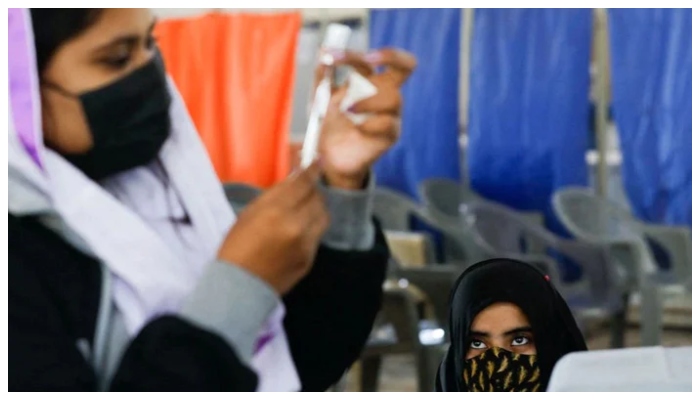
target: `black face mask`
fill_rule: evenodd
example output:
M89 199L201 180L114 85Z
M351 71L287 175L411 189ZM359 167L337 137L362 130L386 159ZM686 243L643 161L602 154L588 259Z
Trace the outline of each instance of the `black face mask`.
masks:
M506 350L493 347L481 354L465 361L463 374L467 390L473 392L535 392L541 390L540 371L535 355L524 355L516 354Z
M69 161L93 180L99 180L123 171L147 164L155 159L168 137L170 129L169 107L171 100L167 85L164 65L160 55L157 51L152 60L128 75L104 87L78 95L72 94L53 84L47 84L67 96L76 97L81 101L93 139L93 147L83 154L63 154L64 158Z

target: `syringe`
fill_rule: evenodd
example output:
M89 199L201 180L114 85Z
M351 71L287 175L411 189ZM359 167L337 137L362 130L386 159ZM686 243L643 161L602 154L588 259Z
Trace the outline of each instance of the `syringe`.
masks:
M320 62L327 67L323 78L315 92L301 154L301 167L306 168L316 159L318 146L320 139L320 133L321 122L324 117L330 101L331 95L331 90L334 83L335 73L335 69L333 65L334 60L331 52L341 52L347 49L352 31L349 27L341 24L332 23L328 26L324 40L321 47L321 55Z

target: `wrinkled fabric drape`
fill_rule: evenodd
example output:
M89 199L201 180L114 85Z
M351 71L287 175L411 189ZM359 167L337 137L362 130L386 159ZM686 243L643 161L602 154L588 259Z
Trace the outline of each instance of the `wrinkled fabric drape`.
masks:
M647 222L691 226L692 204L692 148L691 144L692 122L692 9L610 9L609 16L611 55L612 102L623 154L623 176L625 188L636 215Z
M302 22L299 13L251 14L234 14L212 13L198 17L166 20L159 22L155 33L169 73L173 78L184 98L188 109L206 147L219 178L224 182L233 181L268 187L286 176L290 169L289 136L297 39Z
M589 99L589 72L592 26L592 10L586 9L475 9L470 71L469 134L468 159L472 185L476 191L488 198L521 210L537 210L545 213L549 222L556 220L551 212L550 200L553 193L561 187L586 184L587 172L585 153L588 147Z
M418 66L403 88L403 103L401 136L397 144L378 160L374 168L378 184L403 192L417 199L418 187L422 181L429 178L446 178L458 181L460 176L458 139L459 133L459 64L461 33L461 9L384 9L370 11L370 48L397 47L412 52L418 60Z
M551 207L551 196L561 187L585 185L587 181L586 151L588 147L590 77L589 72L593 17L591 9L476 9L474 19L470 72L469 133L468 159L471 183L474 190L487 198L520 210L540 211L544 214L546 227L559 234L566 235L566 230L558 221ZM558 255L550 254L562 262L563 279L568 282L578 279L582 270Z

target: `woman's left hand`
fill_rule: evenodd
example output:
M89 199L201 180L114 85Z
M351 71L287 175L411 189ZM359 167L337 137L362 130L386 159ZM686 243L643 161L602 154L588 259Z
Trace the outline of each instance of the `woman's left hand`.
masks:
M323 175L330 186L351 190L362 189L373 163L391 147L398 139L400 127L401 99L400 88L413 71L416 65L415 57L411 54L398 49L384 49L364 55L348 52L336 57L335 65L349 65L366 78L377 88L378 92L375 96L357 103L350 108L352 112L358 114L368 114L368 118L357 126L340 111L340 104L347 91L347 85L335 90L322 125L322 132L319 147ZM384 66L384 73L375 73L375 67ZM317 79L322 75L324 66L317 69Z

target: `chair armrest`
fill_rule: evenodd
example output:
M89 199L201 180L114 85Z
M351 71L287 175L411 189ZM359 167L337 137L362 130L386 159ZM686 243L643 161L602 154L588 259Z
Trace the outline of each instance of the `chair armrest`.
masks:
M421 290L427 297L432 307L428 307L426 311L434 317L442 325L446 325L447 321L449 306L449 297L454 283L465 269L465 266L445 265L429 265L422 268L398 268L393 270L391 276L400 283L404 280Z
M673 254L686 254L690 255L692 253L691 240L691 233L689 229L684 227L678 227L655 225L648 224L643 226L643 233L648 236L666 248Z
M642 232L649 238L663 247L669 253L671 260L671 268L673 272L678 278L685 283L690 283L691 279L692 250L691 233L689 229L684 227L679 227L645 224L642 228Z
M423 291L415 285L401 280L391 279L387 279L383 285L383 289L386 294L391 294L402 295L409 300L415 305L417 306L422 304L428 300L427 297Z
M611 304L616 303L623 292L627 291L633 282L632 277L624 266L612 257L610 249L605 245L563 239L559 239L553 248L560 253L577 263L583 271L584 279L588 281L591 293L596 300L605 301Z

